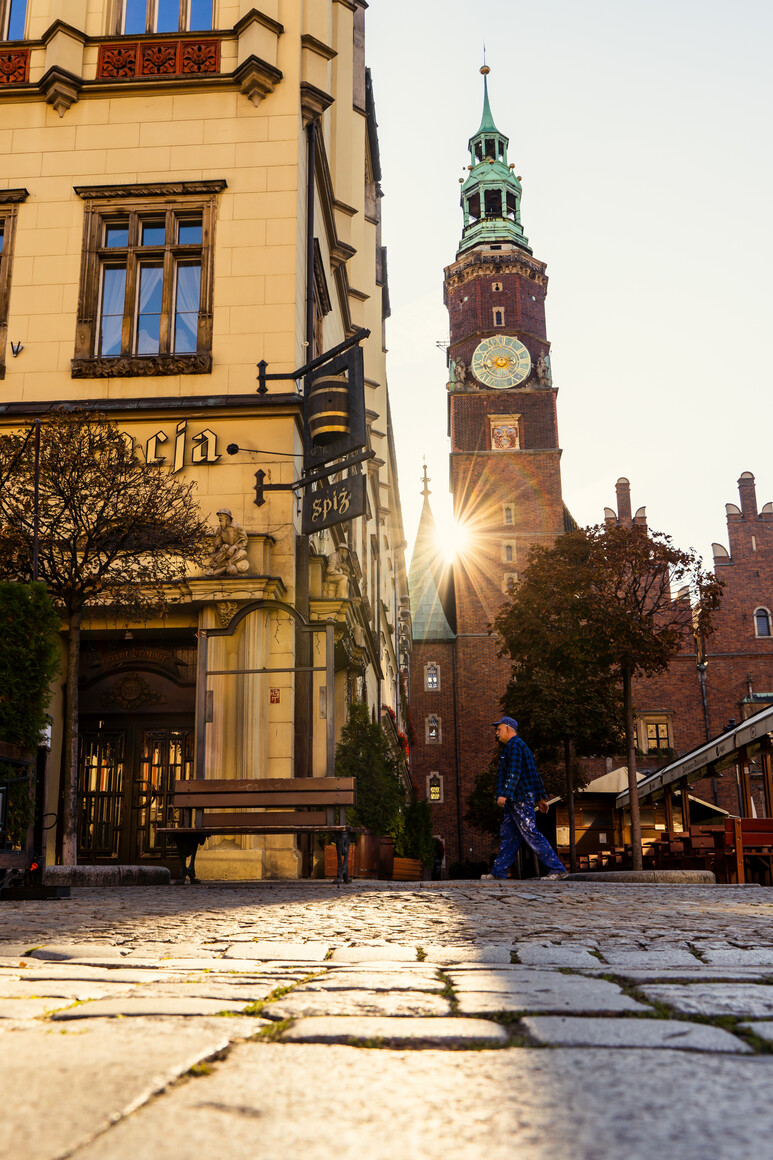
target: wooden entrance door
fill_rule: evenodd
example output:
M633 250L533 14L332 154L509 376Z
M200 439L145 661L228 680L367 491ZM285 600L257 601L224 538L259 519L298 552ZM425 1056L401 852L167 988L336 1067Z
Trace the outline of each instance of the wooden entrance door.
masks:
M193 719L187 716L174 719L164 717L128 718L124 716L95 722L83 721L80 736L78 858L83 862L130 864L150 861L176 867L175 847L156 834L158 827L173 824L175 819L171 803L174 781L191 777L193 770Z

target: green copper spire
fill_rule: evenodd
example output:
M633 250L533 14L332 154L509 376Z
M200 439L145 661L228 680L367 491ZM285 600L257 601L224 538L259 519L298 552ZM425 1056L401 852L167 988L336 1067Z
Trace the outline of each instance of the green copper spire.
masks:
M508 164L507 156L508 138L497 129L492 114L488 94L487 79L490 69L485 64L480 70L484 78L484 103L480 127L468 144L471 163L467 168L470 175L462 182L461 203L464 214L464 225L459 253L479 245L509 243L532 253L520 222L520 204L522 189L519 178L514 174L514 166Z
M484 103L481 123L476 136L488 132L498 132L493 119L490 106L487 85L487 76L490 71L488 67L484 65L481 71L484 77Z

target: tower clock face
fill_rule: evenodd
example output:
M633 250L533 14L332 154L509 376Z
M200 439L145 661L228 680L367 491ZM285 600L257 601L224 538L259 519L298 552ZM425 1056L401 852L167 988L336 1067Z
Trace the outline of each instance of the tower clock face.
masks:
M473 353L471 367L473 374L485 386L496 389L504 389L516 386L524 381L530 373L532 365L530 355L526 347L516 338L505 335L496 335L481 341Z

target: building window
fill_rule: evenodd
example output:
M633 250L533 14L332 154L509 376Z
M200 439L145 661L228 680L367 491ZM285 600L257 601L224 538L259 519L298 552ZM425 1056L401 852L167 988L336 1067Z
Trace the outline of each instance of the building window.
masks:
M426 796L428 801L433 804L438 804L444 802L443 781L443 776L436 771L432 771L426 778Z
M503 522L506 524L514 524L514 510L512 504L505 504L503 507Z
M505 541L502 546L502 556L503 562L508 563L514 562L516 558L516 544L512 541Z
M492 292L502 292L503 288L503 284L500 282L493 282L492 285Z
M500 308L495 308L493 311L493 323L495 327L500 327L505 325L504 318L504 310Z
M0 0L0 40L15 41L24 39L26 20L27 0Z
M436 691L440 689L440 670L438 665L434 663L428 663L424 668L424 688L428 691Z
M771 637L771 616L770 611L766 608L761 607L756 609L754 613L755 633L756 637Z
M143 35L147 33L169 33L212 30L213 24L213 0L122 0L117 6L117 17L115 31L121 35Z
M8 321L15 229L18 204L24 201L28 195L27 189L0 190L0 379L5 377L5 360L8 341ZM15 340L12 333L10 339Z
M75 355L72 366L73 377L102 377L113 375L207 373L211 368L214 194L224 187L225 182L201 182L201 194L185 196L186 183L169 187L159 183L148 198L139 196L147 187L125 187L138 195L136 201L117 191L113 198L89 198L94 190L76 190L87 202L84 236L84 257ZM175 197L162 196L170 188L180 195Z
M662 755L669 755L673 754L672 743L672 734L670 720L667 714L645 716L637 720L636 731L638 738L638 747L643 754Z
M441 723L441 719L437 716L433 714L426 718L425 725L425 742L428 744L440 744L442 739Z
M509 572L504 574L503 587L503 592L506 594L510 593L513 588L518 584L518 574L514 572Z

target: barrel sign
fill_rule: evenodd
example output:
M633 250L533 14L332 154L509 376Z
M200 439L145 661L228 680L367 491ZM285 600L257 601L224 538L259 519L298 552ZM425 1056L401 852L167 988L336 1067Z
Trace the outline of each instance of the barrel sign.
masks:
M348 374L345 372L339 375L316 378L309 392L307 409L309 432L313 441L320 444L327 445L349 433L349 393Z

